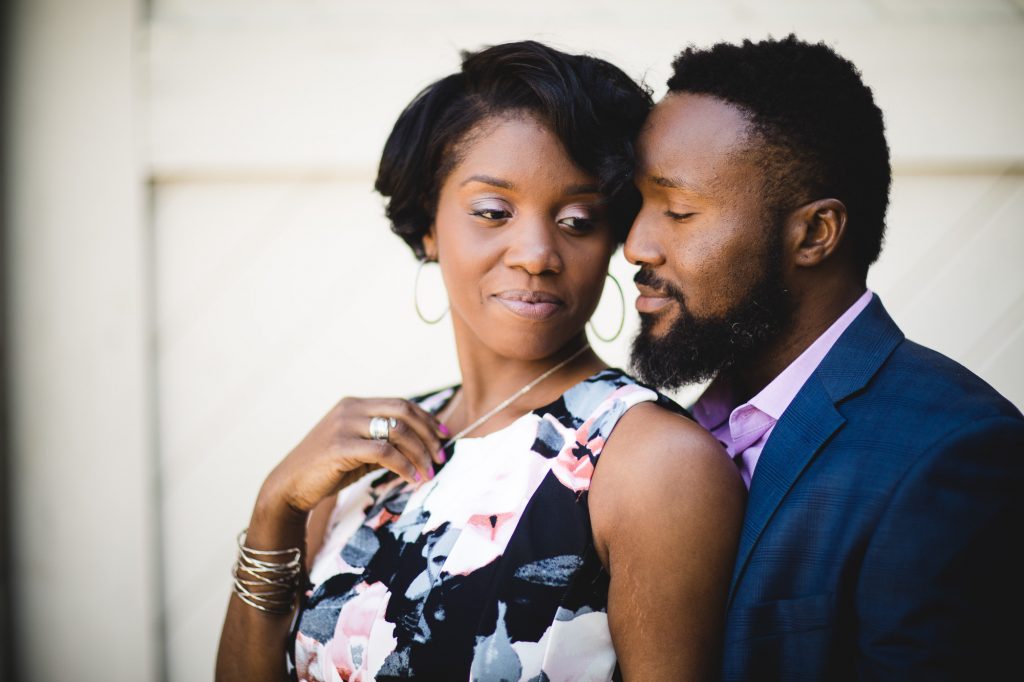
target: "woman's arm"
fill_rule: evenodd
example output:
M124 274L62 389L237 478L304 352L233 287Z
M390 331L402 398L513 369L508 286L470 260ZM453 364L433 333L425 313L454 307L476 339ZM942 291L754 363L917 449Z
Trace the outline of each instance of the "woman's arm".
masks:
M411 402L395 399L378 400L347 398L336 405L274 469L261 487L247 530L246 546L256 550L281 550L298 547L306 554L307 518L311 510L340 489L371 471L383 467L411 482L434 476L431 461L438 461L440 446L440 428L433 417ZM251 606L232 593L222 631L216 666L216 678L219 682L278 680L286 678L285 659L289 626L293 617L294 603L288 613L269 613ZM369 438L369 419L374 416L393 417L398 420L387 441ZM310 544L318 547L323 538L316 537Z
M596 548L610 574L608 612L609 626L621 670L626 680L700 680L717 679L727 594L744 511L745 489L734 464L716 440L696 423L651 404L640 404L628 411L620 420L604 448L591 485L589 502Z

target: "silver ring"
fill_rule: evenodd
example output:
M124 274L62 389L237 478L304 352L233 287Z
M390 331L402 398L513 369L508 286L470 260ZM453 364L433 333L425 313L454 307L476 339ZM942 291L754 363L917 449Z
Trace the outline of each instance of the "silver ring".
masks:
M398 423L395 418L376 417L372 417L370 421L369 430L370 439L381 440L389 440L390 429L397 427Z
M383 417L374 417L370 419L369 431L370 439L381 440L387 440L389 435L389 424L387 419Z

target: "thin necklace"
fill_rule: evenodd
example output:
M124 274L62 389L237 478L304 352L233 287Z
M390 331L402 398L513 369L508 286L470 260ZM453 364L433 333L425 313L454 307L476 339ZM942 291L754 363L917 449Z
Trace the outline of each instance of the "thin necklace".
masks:
M553 374L564 367L570 362L578 357L591 346L586 342L582 347L564 360L547 370L524 386L449 439L445 444L446 448L478 427ZM453 406L462 395L461 389L452 404Z

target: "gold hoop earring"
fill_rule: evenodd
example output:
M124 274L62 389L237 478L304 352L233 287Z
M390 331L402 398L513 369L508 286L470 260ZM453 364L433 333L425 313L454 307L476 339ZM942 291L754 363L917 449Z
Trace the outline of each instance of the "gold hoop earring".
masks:
M431 325L439 323L445 316L450 308L446 306L440 315L432 319L426 317L423 312L420 306L418 292L420 277L424 267L428 263L433 263L437 264L437 261L432 261L425 259L419 261L414 282L414 305L417 316L425 323Z
M604 342L611 342L618 338L622 331L624 326L625 316L625 305L624 294L620 284L616 278L609 272L605 277L610 278L618 291L620 299L620 307L621 311L620 320L618 327L614 334L609 337L602 336L597 330L592 321L588 321L588 326L595 337Z

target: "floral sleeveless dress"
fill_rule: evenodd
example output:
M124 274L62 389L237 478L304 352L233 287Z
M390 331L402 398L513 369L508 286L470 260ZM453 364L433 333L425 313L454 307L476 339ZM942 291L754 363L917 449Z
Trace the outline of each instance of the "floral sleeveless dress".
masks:
M390 472L373 472L342 491L328 525L325 543L312 564L310 582L293 629L294 648L289 657L290 671L300 680L336 681L401 680L611 680L616 674L616 659L607 622L608 577L594 549L587 500L591 477L607 438L624 411L643 401L657 401L675 410L675 404L617 369L607 369L571 387L555 401L484 437L460 439L434 479L412 487ZM453 387L418 400L427 411L438 412L455 393Z

